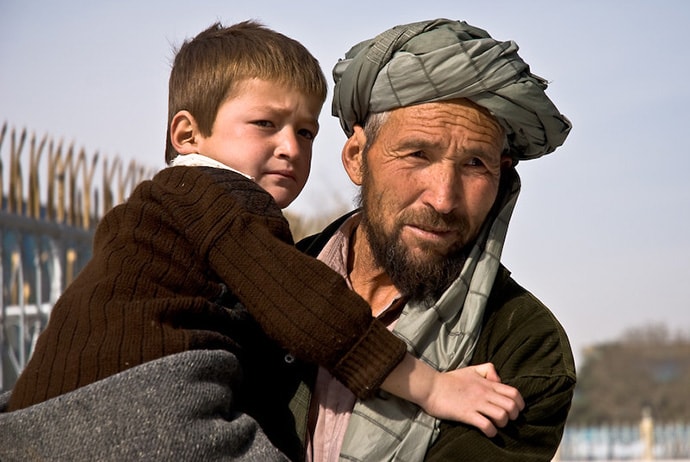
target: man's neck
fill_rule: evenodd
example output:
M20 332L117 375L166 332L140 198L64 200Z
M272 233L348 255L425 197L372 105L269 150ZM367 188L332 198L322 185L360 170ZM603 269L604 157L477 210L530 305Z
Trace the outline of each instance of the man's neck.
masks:
M389 306L393 299L399 296L399 292L383 268L376 264L365 233L361 226L357 226L351 238L348 260L348 275L354 291L362 297L370 304L373 316L377 316Z

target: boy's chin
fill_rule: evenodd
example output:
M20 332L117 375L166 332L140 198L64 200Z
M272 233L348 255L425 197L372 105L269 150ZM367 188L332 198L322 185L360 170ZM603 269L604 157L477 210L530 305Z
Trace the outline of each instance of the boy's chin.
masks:
M297 196L296 194L293 194L286 191L280 191L272 190L268 191L274 199L279 208L283 209L287 207L294 201Z

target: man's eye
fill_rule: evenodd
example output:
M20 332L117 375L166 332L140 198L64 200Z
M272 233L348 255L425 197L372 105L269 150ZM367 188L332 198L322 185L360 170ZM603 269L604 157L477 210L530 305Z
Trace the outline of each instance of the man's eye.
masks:
M427 157L424 151L415 151L408 154L409 157L418 158L422 158L422 159Z
M478 167L484 166L484 162L479 158L475 157L468 161L468 164L469 166Z

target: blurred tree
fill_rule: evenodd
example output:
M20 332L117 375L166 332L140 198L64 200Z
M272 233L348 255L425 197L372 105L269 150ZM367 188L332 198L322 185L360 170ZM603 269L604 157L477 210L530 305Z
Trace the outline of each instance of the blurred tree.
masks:
M636 422L641 418L643 408L650 408L655 421L690 421L690 337L681 333L673 335L664 325L652 325L628 330L619 341L593 346L586 351L584 361L578 372L578 382L568 423L595 425L609 423Z

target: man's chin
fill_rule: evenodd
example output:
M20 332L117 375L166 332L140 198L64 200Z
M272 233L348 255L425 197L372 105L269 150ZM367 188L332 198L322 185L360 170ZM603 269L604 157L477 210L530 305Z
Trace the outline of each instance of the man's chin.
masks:
M409 248L407 253L410 263L419 266L430 266L442 264L446 261L450 253L450 249L446 246L431 245L425 244L427 245L418 245L412 248Z
M421 231L415 231L404 228L399 236L400 244L406 248L411 255L427 255L432 254L437 256L441 259L450 254L453 248L457 247L458 239L456 234L444 236L439 236L432 233L425 233Z

